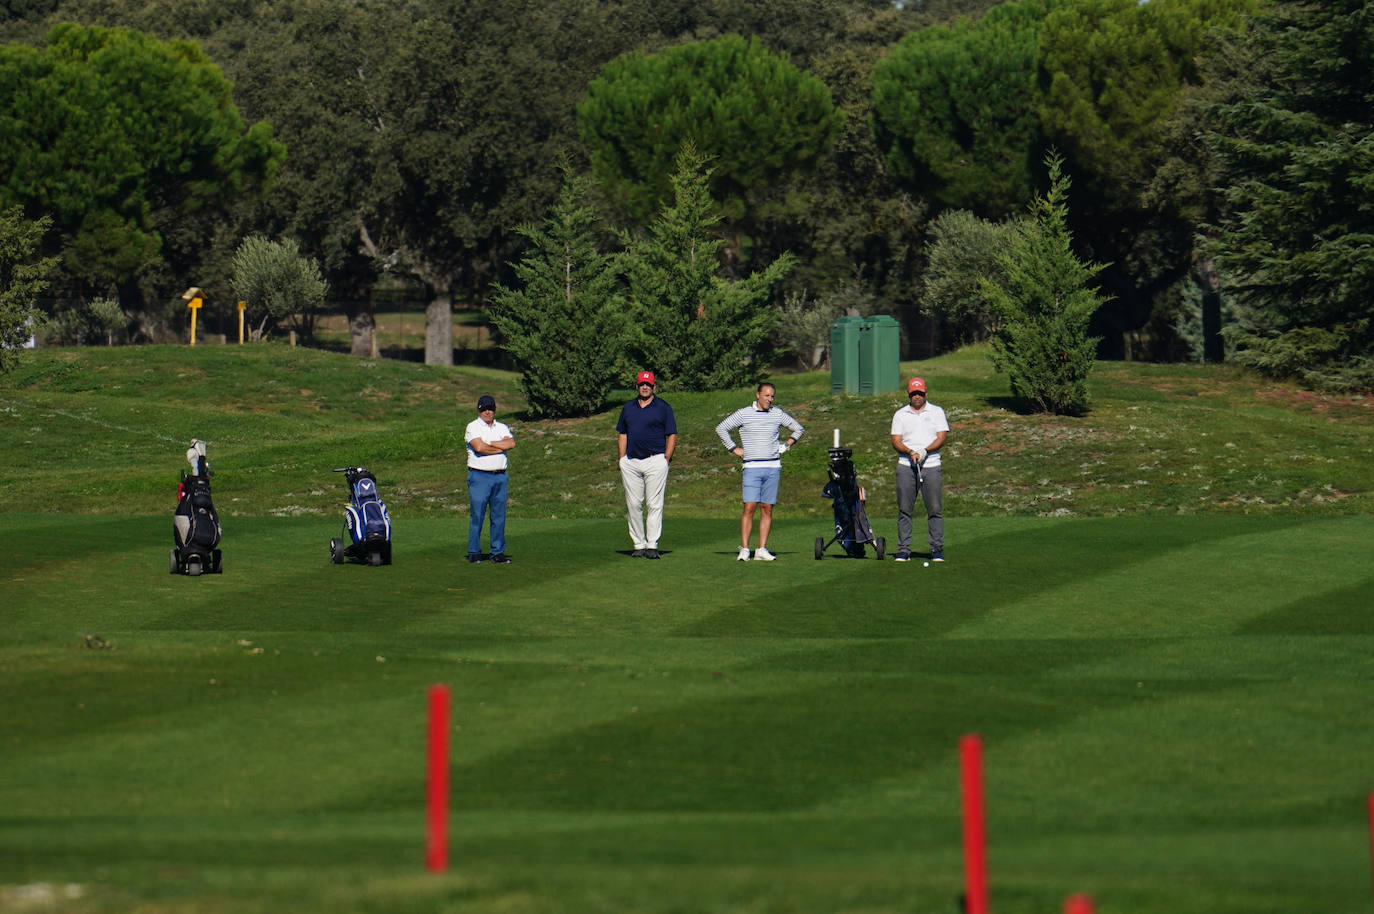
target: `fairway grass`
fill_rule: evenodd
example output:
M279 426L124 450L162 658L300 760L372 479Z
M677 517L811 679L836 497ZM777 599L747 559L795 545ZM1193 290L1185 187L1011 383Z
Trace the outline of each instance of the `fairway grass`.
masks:
M832 428L851 447L876 531L895 546L889 398L834 395L825 373L775 376L780 402L809 432L786 459L770 563L737 563L739 472L712 432L751 392L668 393L680 426L659 563L631 559L613 440L620 391L594 416L563 421L527 418L514 374L478 367L444 368L262 345L28 351L0 387L0 913L258 914L285 912L513 914L955 914L962 885L958 738L976 732L984 742L992 908L998 914L1057 913L1070 893L1090 893L1102 914L1366 914L1372 901L1368 796L1374 788L1374 401L1263 382L1228 366L1097 365L1089 415L1077 419L1020 414L980 348L902 367L926 378L954 427L945 454L946 563L812 558L815 538L832 534L831 504L820 496ZM481 393L493 393L515 433L508 566L467 565L461 433ZM224 533L224 574L191 578L166 573L177 472L191 437L208 439ZM327 543L339 534L344 488L333 466L373 468L396 525L394 566L330 565ZM435 682L452 689L450 869L425 873L426 693Z
M1056 911L1070 892L1090 891L1103 911L1363 912L1370 898L1363 799L1371 787L1374 619L1368 612L1374 520L1366 517L971 518L951 522L950 562L930 567L810 556L815 524L780 521L773 565L736 563L733 519L667 519L663 562L630 560L623 522L512 519L509 567L460 563L464 522L437 518L398 519L393 567L330 566L325 556L336 522L317 518L236 518L225 531L225 574L192 579L165 573L170 517L3 516L5 620L0 657L5 729L0 758L0 886L80 885L67 911L953 911L961 883L957 738L974 731L985 740L994 911ZM445 876L423 874L425 691L437 681L453 689L452 868Z

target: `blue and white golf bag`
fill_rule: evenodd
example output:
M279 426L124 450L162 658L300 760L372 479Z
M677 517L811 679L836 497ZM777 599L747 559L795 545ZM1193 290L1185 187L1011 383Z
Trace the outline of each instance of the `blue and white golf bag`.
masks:
M345 505L345 521L342 537L331 540L331 559L336 565L349 559L369 565L391 565L391 523L388 510L378 494L376 477L365 467L336 468L335 472L344 472L350 495L349 503Z

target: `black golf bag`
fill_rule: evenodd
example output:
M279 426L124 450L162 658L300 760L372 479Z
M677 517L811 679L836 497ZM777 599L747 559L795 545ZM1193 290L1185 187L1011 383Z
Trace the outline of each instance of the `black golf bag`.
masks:
M392 560L391 524L387 508L379 496L375 476L365 467L336 468L334 472L344 472L350 495L349 503L345 507L345 520L342 536L331 540L330 554L332 563L341 564L349 560L370 565L390 565Z
M217 547L221 539L222 531L211 496L210 473L205 455L201 454L196 459L196 472L192 473L182 470L178 491L178 499L174 517L174 548L170 551L169 573L196 576L206 573L222 573L222 554Z
M865 507L866 494L858 482L850 448L831 447L829 451L829 462L827 466L827 482L822 491L822 496L832 500L835 529L834 536L827 542L823 536L815 540L815 559L821 559L829 546L838 542L848 557L861 558L865 557L865 544L872 544L877 559L882 560L885 554L885 538L875 536L867 518Z

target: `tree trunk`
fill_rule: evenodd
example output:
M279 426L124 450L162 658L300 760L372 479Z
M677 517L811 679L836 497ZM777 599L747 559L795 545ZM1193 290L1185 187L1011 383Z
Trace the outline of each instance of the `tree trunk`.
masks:
M127 279L117 283L117 294L121 306L134 323L135 328L131 335L131 341L157 342L160 320L149 312L141 287L137 279Z
M426 309L425 348L425 364L450 366L454 364L453 355L452 294L446 287L435 292L433 298Z
M376 355L375 335L376 323L372 299L370 294L368 300L355 306L349 317L350 347L350 354L356 357L368 358Z
M426 309L425 346L425 364L453 366L452 293L454 278L451 272L439 268L400 246L384 259L373 240L365 223L359 217L359 232L363 251L380 262L384 270L392 270L398 263L404 265L407 272L424 282L433 296Z
M1220 275L1213 258L1206 258L1201 262L1200 278L1203 289L1201 309L1204 361L1220 364L1224 359L1224 343L1221 334L1221 314Z

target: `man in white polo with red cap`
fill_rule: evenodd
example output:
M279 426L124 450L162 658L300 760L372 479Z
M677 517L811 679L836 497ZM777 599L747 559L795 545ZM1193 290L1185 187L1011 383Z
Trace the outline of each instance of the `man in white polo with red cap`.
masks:
M634 545L633 558L660 559L659 544L668 471L678 437L673 409L655 394L656 380L652 371L641 371L636 378L636 398L624 404L617 423L619 464L626 496L629 533Z
M913 510L919 492L926 510L931 561L943 562L944 531L942 507L942 476L940 450L947 441L949 428L945 412L942 408L927 401L927 387L923 378L913 377L907 385L909 403L894 413L891 428L891 444L899 456L896 474L898 512L898 546L894 561L903 562L910 560L913 535Z

